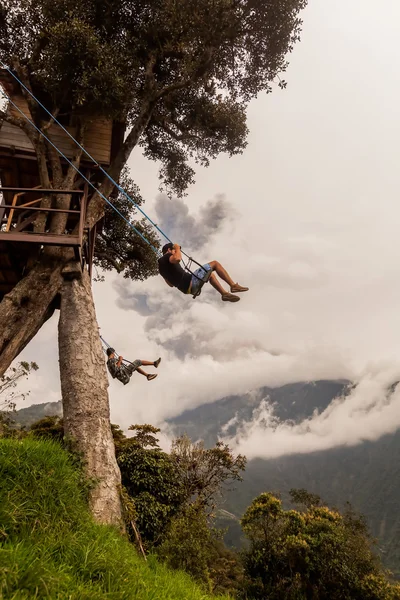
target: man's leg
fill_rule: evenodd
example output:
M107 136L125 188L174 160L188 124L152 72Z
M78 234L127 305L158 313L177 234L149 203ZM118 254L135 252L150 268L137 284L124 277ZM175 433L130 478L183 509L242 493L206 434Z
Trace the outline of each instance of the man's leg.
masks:
M233 302L237 302L241 299L239 297L231 293L226 291L220 283L214 273L213 272L209 279L210 284L221 294L221 297L222 301Z
M235 283L230 276L224 267L217 261L212 261L208 263L211 267L218 275L221 279L227 283L231 287L235 285ZM212 284L214 288L216 286ZM222 293L226 293L225 291ZM210 282L211 284L211 279Z
M137 372L147 377L148 373L147 373L140 368L137 368L136 371Z
M141 364L144 366L156 366L156 364L154 364L158 361L149 361L141 360Z
M209 283L222 295L229 293L223 288L223 287L217 278L214 273L212 273L209 279Z
M136 371L146 377L149 382L157 377L157 374L149 374L144 371L140 368L137 368ZM154 363L149 363L147 364L151 365ZM149 361L144 361L144 363L148 362Z
M211 261L209 264L213 270L219 275L219 277L229 284L231 293L243 292L248 291L249 288L241 286L237 283L234 282L224 267L217 261Z

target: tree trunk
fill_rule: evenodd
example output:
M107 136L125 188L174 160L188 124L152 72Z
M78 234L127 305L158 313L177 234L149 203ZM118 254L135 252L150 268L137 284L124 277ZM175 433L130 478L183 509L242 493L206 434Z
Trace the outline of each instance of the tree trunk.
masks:
M0 305L0 378L13 361L36 334L49 317L53 314L55 305L54 301L61 288L62 283L61 270L61 265L47 264L37 264L31 270L14 288L11 292L5 295Z
M115 448L111 430L108 396L108 381L105 363L102 351L89 277L86 270L80 275L78 266L71 279L66 273L61 293L61 310L59 324L59 345L61 384L63 403L64 424L66 436L73 440L84 459L88 476L95 479L96 484L91 493L91 508L96 519L101 522L119 525L122 523L119 489L121 478L115 455Z

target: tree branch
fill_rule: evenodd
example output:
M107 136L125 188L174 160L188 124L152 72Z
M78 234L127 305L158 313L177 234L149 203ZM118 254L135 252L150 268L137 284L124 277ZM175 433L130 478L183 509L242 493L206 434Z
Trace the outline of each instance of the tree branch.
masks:
M118 262L113 257L112 258L108 252L102 252L96 251L96 257L105 261L109 262L114 268L117 272L117 273L121 273L124 269L126 265L122 265Z
M52 116L48 121L41 125L41 131L44 133L49 129L54 122L58 115L60 111L60 107L56 107L53 112Z
M192 76L186 79L182 80L170 85L163 88L157 93L156 98L158 100L163 97L173 92L183 89L195 81L195 77L193 74Z
M64 180L64 187L71 187L78 169L80 165L81 157L82 159L83 149L77 145L75 153L68 168L67 173ZM79 119L75 138L80 145L83 146L87 122Z
M23 67L20 62L18 58L13 58L11 65L17 74L19 78L26 88L33 94L31 86L27 67ZM36 121L36 117L38 113L38 106L33 98L26 90L23 86L20 86L21 92L27 103L32 117L35 123Z
M0 118L10 124L24 131L24 132L28 137L33 144L37 143L38 137L39 137L38 133L34 131L28 122L21 117L13 116L4 112L4 111L0 110Z

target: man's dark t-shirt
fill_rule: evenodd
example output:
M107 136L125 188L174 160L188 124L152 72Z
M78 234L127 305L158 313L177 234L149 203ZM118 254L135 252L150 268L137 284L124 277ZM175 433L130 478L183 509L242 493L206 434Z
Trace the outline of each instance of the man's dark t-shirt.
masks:
M175 287L176 287L182 292L186 294L188 292L191 281L191 275L182 268L179 263L169 263L170 254L167 253L161 257L158 261L159 269L160 274L170 283Z

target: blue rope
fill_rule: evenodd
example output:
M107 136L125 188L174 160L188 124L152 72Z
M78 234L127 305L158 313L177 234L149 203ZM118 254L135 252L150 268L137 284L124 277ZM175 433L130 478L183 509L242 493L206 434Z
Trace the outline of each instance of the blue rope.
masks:
M106 349L113 347L111 346L110 346L104 338L100 335L100 338L102 342L106 347L105 349L103 346L103 350L106 355L107 355L107 353ZM132 362L126 359L122 359L123 361L128 363L133 364ZM119 360L120 357L116 352L115 353Z
M100 338L103 343L104 343L107 348L110 348L111 347L104 338L100 335Z
M110 205L129 226L150 246L158 257L159 252L131 222L99 191L91 181L68 159L61 151L23 112L12 100L4 90L0 86L0 92L37 131L68 163L69 165L73 167L76 171L93 189L106 203Z
M12 76L43 109L62 129L69 137L89 158L113 184L143 215L159 232L162 236L170 242L172 241L168 237L158 226L140 207L118 183L113 179L91 155L68 131L34 95L6 65L0 60L0 65L12 75Z

